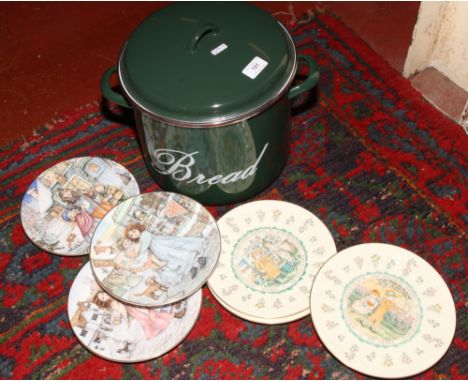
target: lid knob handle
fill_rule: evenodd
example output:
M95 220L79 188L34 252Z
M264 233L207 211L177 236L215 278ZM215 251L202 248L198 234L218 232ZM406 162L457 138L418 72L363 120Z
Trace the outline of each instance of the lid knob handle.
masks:
M189 44L188 51L190 53L194 53L201 39L208 34L212 34L215 35L220 31L219 27L211 23L206 23L197 30L193 35L191 39Z

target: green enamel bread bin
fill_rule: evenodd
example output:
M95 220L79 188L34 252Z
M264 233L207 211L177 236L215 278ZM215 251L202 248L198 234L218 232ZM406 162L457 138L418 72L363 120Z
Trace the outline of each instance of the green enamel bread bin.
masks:
M250 4L235 2L194 2L186 3L178 2L157 11L142 22L129 38L122 50L118 65L107 70L102 77L101 86L104 97L125 107L133 109L144 158L150 173L163 189L187 195L205 204L225 204L239 202L258 193L270 185L280 174L287 162L289 148L290 114L290 100L315 86L318 80L318 68L310 56L297 56L293 40L287 31L274 17ZM292 87L299 60L308 65L308 76L299 85ZM123 94L113 91L108 83L113 72L118 73Z

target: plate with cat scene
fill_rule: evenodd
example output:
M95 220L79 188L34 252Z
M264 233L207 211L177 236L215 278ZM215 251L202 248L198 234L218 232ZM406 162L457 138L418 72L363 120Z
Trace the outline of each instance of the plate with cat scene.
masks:
M107 360L125 363L141 362L157 358L175 347L182 342L192 329L199 315L202 299L201 289L191 296L174 304L153 308L145 308L124 304L108 295L96 282L89 261L82 268L75 279L71 288L68 300L68 314L72 330L82 345L91 352Z
M354 246L341 251L324 264L316 276L310 297L312 321L319 337L327 349L340 361L350 368L367 375L380 378L405 378L422 372L434 365L446 352L453 338L456 324L456 316L454 302L446 283L433 267L421 257L410 251L394 245L379 243L368 243Z
M167 192L153 192L139 195L125 201L111 211L99 224L93 237L90 253L91 266L100 286L113 297L125 303L147 307L155 307L176 302L189 296L202 287L218 262L220 247L220 237L216 222L207 209L194 200L183 195Z

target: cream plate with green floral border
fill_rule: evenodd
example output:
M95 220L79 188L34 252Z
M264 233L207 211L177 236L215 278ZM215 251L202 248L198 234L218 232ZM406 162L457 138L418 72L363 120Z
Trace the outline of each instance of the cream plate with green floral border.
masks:
M93 237L90 254L91 266L98 282L103 289L115 298L126 303L147 307L155 307L176 302L189 296L201 288L213 270L219 258L220 246L220 237L216 222L207 209L193 199L180 194L165 192L153 192L139 195L129 199L112 210L99 224Z
M175 347L188 335L198 318L201 306L202 294L201 289L188 298L175 304L149 309L124 304L114 299L99 287L93 275L89 261L82 268L75 279L70 291L68 302L68 313L71 326L75 334L84 347L93 353L108 360L127 363L144 361L156 358Z
M297 205L281 201L263 200L245 204L233 209L217 221L221 236L221 253L218 265L208 281L209 288L224 307L233 313L257 323L270 324L278 324L294 321L309 314L309 295L314 276L323 263L336 252L334 240L328 229L317 217L307 210Z
M319 337L331 353L339 360L352 369L367 375L380 378L405 378L422 372L434 365L446 352L454 335L456 320L455 306L450 291L442 278L432 266L420 257L409 251L393 245L377 243L370 243L355 246L344 250L335 255L321 268L314 281L310 298L312 320Z

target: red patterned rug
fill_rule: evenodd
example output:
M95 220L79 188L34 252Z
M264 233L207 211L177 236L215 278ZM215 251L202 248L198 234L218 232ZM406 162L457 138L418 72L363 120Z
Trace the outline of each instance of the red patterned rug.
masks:
M356 244L375 241L395 244L416 252L434 266L448 284L456 303L458 323L452 346L438 364L418 377L459 379L468 378L466 293L467 211L467 138L461 128L444 117L424 100L405 79L333 16L318 13L311 21L292 30L299 52L312 55L322 68L317 100L296 110L293 121L290 161L282 176L258 198L272 198L294 202L314 212L331 230L339 250ZM40 129L27 140L1 148L0 185L0 377L12 379L138 379L142 378L183 379L199 378L210 379L270 379L359 378L363 376L345 367L331 356L320 342L309 317L287 325L265 326L243 321L223 309L204 287L201 315L189 337L179 346L159 359L139 364L125 365L109 362L92 355L79 344L70 327L66 308L68 292L75 276L88 257L68 258L51 255L40 250L28 240L22 228L19 216L21 199L29 184L45 169L68 158L86 155L110 158L126 166L136 177L143 192L159 189L149 175L142 160L131 119L113 118L96 103L82 108ZM229 210L232 206L209 208L216 218Z

